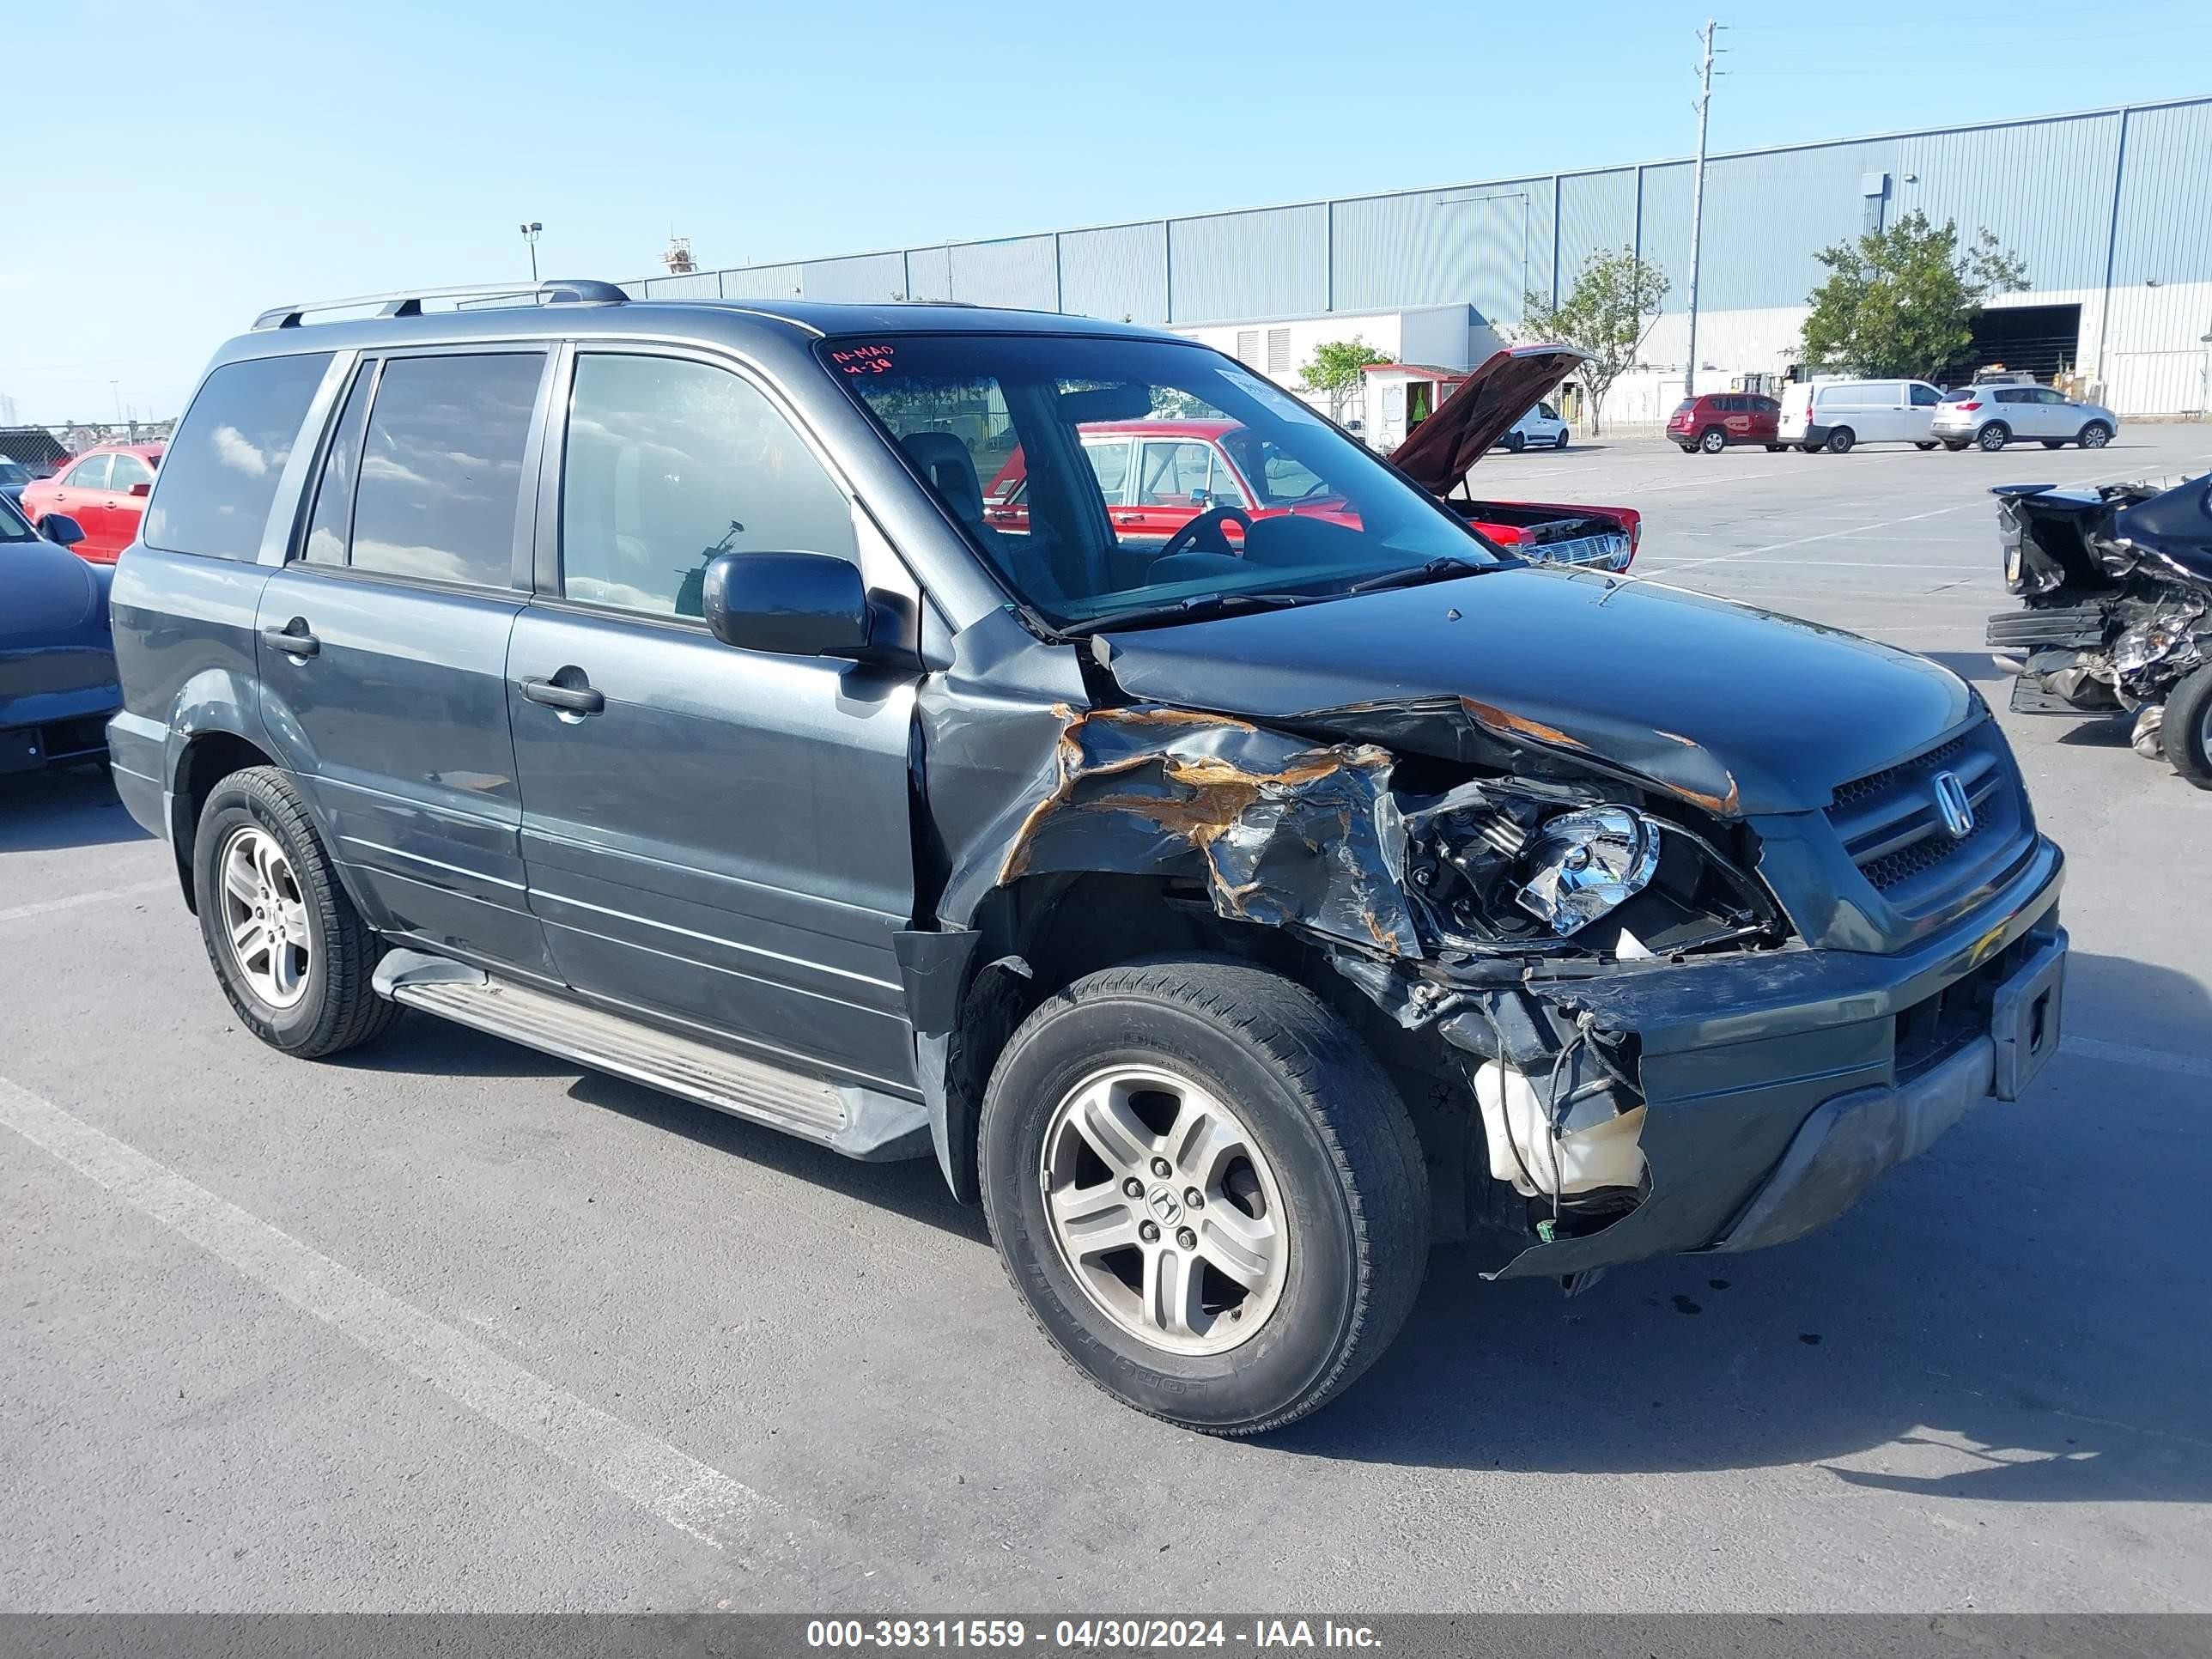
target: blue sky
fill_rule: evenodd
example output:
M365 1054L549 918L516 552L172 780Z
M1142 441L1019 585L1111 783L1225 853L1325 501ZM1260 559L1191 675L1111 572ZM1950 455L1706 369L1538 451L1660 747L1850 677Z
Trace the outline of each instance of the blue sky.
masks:
M11 228L0 234L0 391L27 421L176 413L210 350L269 303L406 286L510 279L528 270L518 222L541 220L540 266L549 273L624 277L647 273L672 229L689 235L706 265L817 255L1679 155L1694 148L1694 30L1711 9L1725 23L1711 136L1724 149L2212 92L2212 5L2193 0L2008 0L1998 8L1871 0L1839 7L1595 0L1553 4L1233 3L720 4L678 0L216 4L208 0L48 2L8 9L4 171L13 178Z

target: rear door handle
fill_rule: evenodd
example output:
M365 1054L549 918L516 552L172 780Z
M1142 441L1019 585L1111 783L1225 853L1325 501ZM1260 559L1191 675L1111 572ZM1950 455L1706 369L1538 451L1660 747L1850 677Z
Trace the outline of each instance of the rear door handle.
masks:
M298 658L313 657L319 653L320 643L301 618L284 628L264 627L260 634L264 643Z
M604 708L605 699L602 692L587 685L574 687L562 685L547 678L531 677L521 681L522 693L528 700L568 713L579 714L597 714Z

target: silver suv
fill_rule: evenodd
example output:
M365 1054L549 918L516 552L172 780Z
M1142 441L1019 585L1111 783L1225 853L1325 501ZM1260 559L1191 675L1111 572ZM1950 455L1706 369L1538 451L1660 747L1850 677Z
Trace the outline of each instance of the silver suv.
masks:
M2072 441L2086 449L2101 448L2110 441L2119 426L2117 416L2104 407L2074 401L2053 388L2039 385L1977 385L1944 392L1933 418L1931 433L1948 450L1960 452L1972 444L1994 453L2016 439L2035 439L2053 450Z

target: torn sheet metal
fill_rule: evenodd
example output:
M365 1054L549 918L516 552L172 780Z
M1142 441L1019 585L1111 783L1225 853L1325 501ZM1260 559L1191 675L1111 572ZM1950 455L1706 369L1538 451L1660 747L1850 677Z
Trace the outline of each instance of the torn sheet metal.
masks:
M1152 706L1078 712L1066 708L1051 787L1034 805L1008 848L998 874L1001 884L1038 872L1110 870L1152 871L1187 866L1204 877L1216 911L1225 918L1277 926L1301 924L1319 933L1397 956L1419 957L1423 948L1402 892L1404 834L1389 792L1391 755L1371 744L1316 746L1238 720Z

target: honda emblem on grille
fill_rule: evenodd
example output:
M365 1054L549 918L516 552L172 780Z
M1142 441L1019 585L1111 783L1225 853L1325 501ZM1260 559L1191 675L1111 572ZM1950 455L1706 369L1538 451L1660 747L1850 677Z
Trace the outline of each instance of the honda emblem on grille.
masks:
M1963 784L1955 773L1945 771L1937 774L1932 781L1935 801L1948 831L1954 840L1963 839L1972 833L1975 826L1974 813Z

